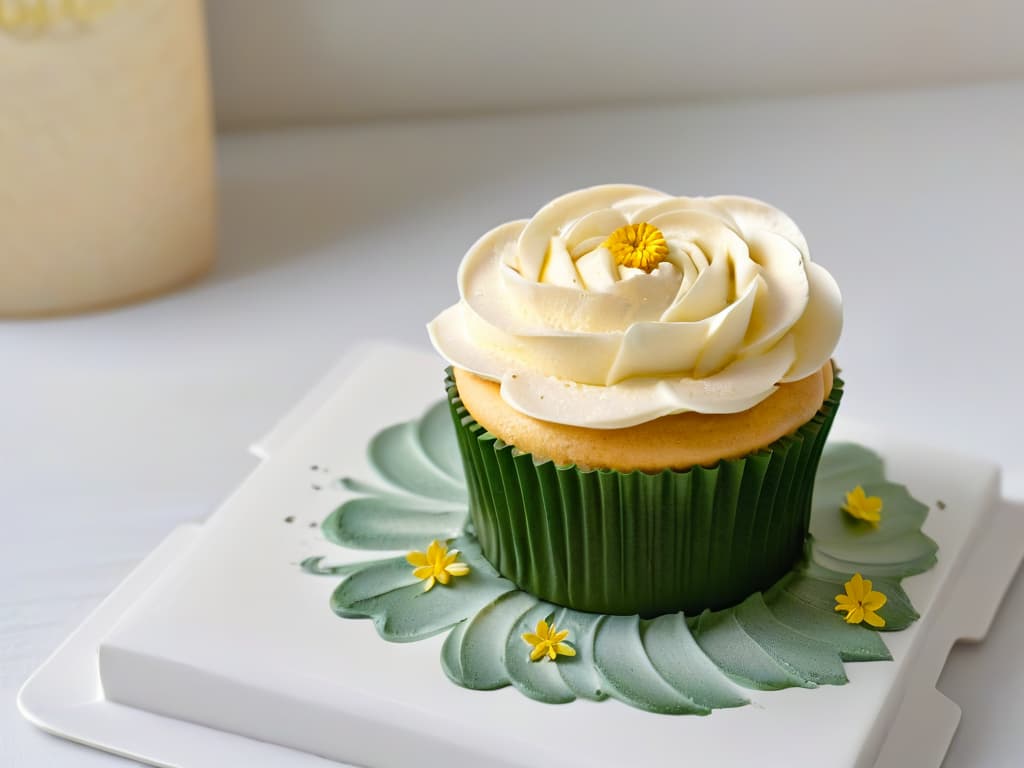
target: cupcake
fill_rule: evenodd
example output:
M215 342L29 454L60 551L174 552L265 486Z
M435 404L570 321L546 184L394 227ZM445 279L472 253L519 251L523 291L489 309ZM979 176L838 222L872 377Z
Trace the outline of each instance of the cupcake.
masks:
M842 327L841 294L827 270L810 261L805 238L789 216L761 201L738 196L676 197L645 187L607 184L560 196L528 219L502 224L473 244L457 273L461 300L428 324L433 345L450 364L446 388L468 482L472 527L486 557L504 577L547 601L585 611L650 616L679 610L690 614L735 604L780 579L803 554L817 463L843 389L830 360Z

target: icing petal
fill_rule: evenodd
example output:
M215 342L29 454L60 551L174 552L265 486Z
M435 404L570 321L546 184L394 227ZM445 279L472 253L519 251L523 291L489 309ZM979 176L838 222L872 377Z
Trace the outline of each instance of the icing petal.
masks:
M739 300L708 319L692 323L670 323L658 322L634 323L625 333L618 356L608 375L606 384L610 385L633 377L688 374L692 371L699 378L720 369L733 357L742 342L756 293L756 286L751 286Z
M749 409L772 394L776 388L773 383L791 363L794 353L792 344L784 339L774 349L762 356L734 362L718 373L704 378L662 382L662 386L672 390L676 403L675 413L691 410L707 413L734 413Z
M709 266L700 272L693 284L660 318L664 324L674 323L698 322L713 315L727 307L731 288L729 263L726 258L711 259Z
M503 372L517 364L513 359L496 350L477 347L469 338L464 320L465 305L457 304L444 311L428 324L427 329L431 342L441 355L447 359L456 362L462 368L488 379L495 380L499 379Z
M739 233L740 229L727 209L717 204L711 199L699 197L673 197L653 204L636 212L633 217L637 221L649 221L662 214L683 211L694 211L709 214L713 216L735 232Z
M820 368L824 361L828 359L839 340L843 322L841 308L842 299L838 286L830 274L817 264L811 263L806 265L809 285L809 297L807 305L799 320L794 324L788 335L796 340L796 358L791 368L780 381L785 382L796 381L804 378Z
M581 290L570 287L527 281L511 269L503 269L500 276L501 287L492 290L503 290L506 297L505 306L499 311L488 303L473 299L465 301L472 307L480 306L487 322L512 334L523 336L548 336L560 333L577 334L614 333L618 338L631 323L658 319L677 294L681 280L680 272L672 264L663 264L648 274L639 269L634 279L618 280L615 276L614 265L606 262L605 266L611 269L613 283L604 290ZM577 266L608 253L605 249L600 249L576 262ZM510 315L508 305L514 306L518 314Z
M693 370L697 362L697 357L709 331L709 322L698 323L669 323L653 322L635 323L626 331L617 357L608 374L605 384L610 386L631 378L673 373L684 374Z
M626 216L620 211L610 208L606 208L586 214L565 230L564 237L570 251L583 242L590 239L598 239L602 241L613 231L628 223Z
M734 289L735 270L737 264L749 259L747 244L720 219L704 212L683 210L662 214L653 218L650 223L660 229L668 242L678 250L691 243L705 255L709 264L703 271L696 263L700 275L688 289L681 291L673 305L661 318L666 322L686 322L707 318L727 306L731 296L745 289L757 272L746 266L740 266L742 283L738 291Z
M539 282L569 287L582 288L583 286L572 259L567 250L565 242L560 237L553 237L550 242L546 259L540 275Z
M618 334L554 335L530 338L528 346L519 338L491 326L475 315L467 305L460 304L437 317L428 328L432 340L439 351L461 367L485 378L496 381L508 375L524 375L531 372L544 377L557 370L563 371L575 381L600 384L612 364L619 345Z
M805 311L809 298L809 282L801 254L791 242L774 233L760 232L748 238L752 260L762 267L761 276L763 283L758 292L742 354L747 355L758 354L775 344L789 330Z
M721 369L734 358L745 336L760 284L756 283L749 285L746 291L739 299L710 320L710 328L694 370L695 377L705 377Z
M717 374L701 379L664 380L653 378L632 378L610 387L578 384L547 376L525 373L502 377L501 394L510 405L526 415L563 424L600 429L612 429L631 426L663 416L691 410L709 413L735 413L749 409L775 392L774 382L791 364L793 357L792 341L784 339L775 349L763 356L734 362Z
M645 198L665 195L655 190L641 186L623 185L603 185L576 191L557 198L539 210L529 222L520 235L518 243L520 273L528 280L538 280L547 250L548 242L553 233L559 234L568 228L572 222L593 211L619 205L628 211L628 205L624 205L629 198Z
M585 288L589 291L606 291L617 286L618 278L616 266L613 255L605 248L597 248L582 256L575 262L576 268L584 282Z
M792 219L782 211L760 200L742 196L716 196L708 199L725 210L737 224L741 233L747 237L760 230L766 230L780 235L795 245L801 253L805 262L809 260L809 249L805 237Z
M670 258L682 269L683 277L680 287L680 295L685 291L689 290L696 280L700 272L707 267L707 258L697 246L691 243L670 243Z

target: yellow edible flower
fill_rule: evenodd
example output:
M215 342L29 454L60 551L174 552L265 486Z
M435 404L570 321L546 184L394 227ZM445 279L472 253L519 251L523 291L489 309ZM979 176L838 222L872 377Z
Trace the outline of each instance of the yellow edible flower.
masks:
M429 591L437 583L447 585L453 577L463 576L469 573L470 569L467 564L456 561L459 556L459 550L455 549L449 551L447 545L435 540L428 547L426 552L418 551L411 551L406 556L407 562L414 567L413 575L417 578L425 580L424 592Z
M840 508L854 517L876 525L880 520L880 514L883 508L883 502L881 498L876 496L867 496L862 486L859 485L845 495L846 503Z
M569 634L569 630L558 631L553 622L549 625L547 621L542 619L537 623L535 633L524 633L521 638L532 647L530 654L530 661L536 661L546 656L551 660L555 660L560 655L571 657L576 655L575 649L570 645L564 642Z
M872 590L872 581L863 579L860 573L855 573L851 579L845 583L845 594L840 594L835 597L836 602L835 611L846 611L845 622L857 625L863 621L874 627L885 627L885 620L875 612L887 603L887 598L883 593Z
M613 254L617 264L633 268L640 268L649 273L661 262L667 259L669 251L663 234L658 228L646 223L624 225L612 232L602 246Z

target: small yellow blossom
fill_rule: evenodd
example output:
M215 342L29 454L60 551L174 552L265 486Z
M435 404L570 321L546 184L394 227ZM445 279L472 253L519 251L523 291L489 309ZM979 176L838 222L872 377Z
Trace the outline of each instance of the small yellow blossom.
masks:
M613 254L617 264L633 268L640 268L649 273L661 262L667 259L669 251L664 235L658 228L646 223L624 225L613 232L602 245Z
M459 556L459 550L455 549L449 551L447 545L435 540L428 547L426 552L418 551L411 551L406 556L407 562L414 567L413 575L417 578L425 580L424 591L429 591L437 583L447 585L452 577L464 576L471 570L467 564L456 561Z
M535 633L523 633L522 638L528 645L532 646L530 661L536 661L546 656L551 660L555 660L560 655L571 657L576 655L575 649L570 645L564 642L569 634L569 630L558 631L554 624L542 619L537 623Z
M855 573L851 579L845 583L845 594L840 594L835 597L836 602L835 611L846 611L845 622L857 625L863 621L874 627L885 627L885 620L875 612L887 603L887 598L883 593L872 590L872 581L863 579L860 573Z
M862 486L859 485L845 495L846 502L841 508L850 515L858 519L877 525L881 518L880 514L883 508L883 502L881 498L876 496L867 496Z

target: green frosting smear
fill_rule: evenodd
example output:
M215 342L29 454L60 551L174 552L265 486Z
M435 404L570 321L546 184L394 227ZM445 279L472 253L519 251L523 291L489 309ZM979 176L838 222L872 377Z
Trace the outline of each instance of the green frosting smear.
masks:
M467 490L447 403L441 400L420 419L386 428L372 440L367 452L378 477L371 483L344 477L340 485L360 495L342 504L321 525L327 540L351 548L383 551L424 550L436 538L459 550L471 572L425 592L403 554L368 561L325 566L322 557L308 557L300 566L308 573L343 578L331 597L331 609L342 618L371 618L382 639L410 643L447 631L441 654L441 666L452 681L471 690L492 690L511 685L530 698L551 704L613 698L640 709L663 714L701 714L749 703L745 691L846 684L844 662L891 660L881 633L862 625L849 625L835 609L835 599L854 572L859 572L889 599L879 613L887 621L883 631L903 630L919 617L901 585L902 578L928 570L936 563L937 544L920 530L929 509L911 496L905 486L887 480L880 456L856 444L827 444L816 477L809 537L803 559L775 585L730 608L689 617L677 612L652 619L587 613L551 604L521 590L499 574L484 557L468 523ZM521 637L543 619L568 632L576 656L530 662L530 647ZM875 525L854 519L840 510L847 491L858 485L884 501L881 524Z

